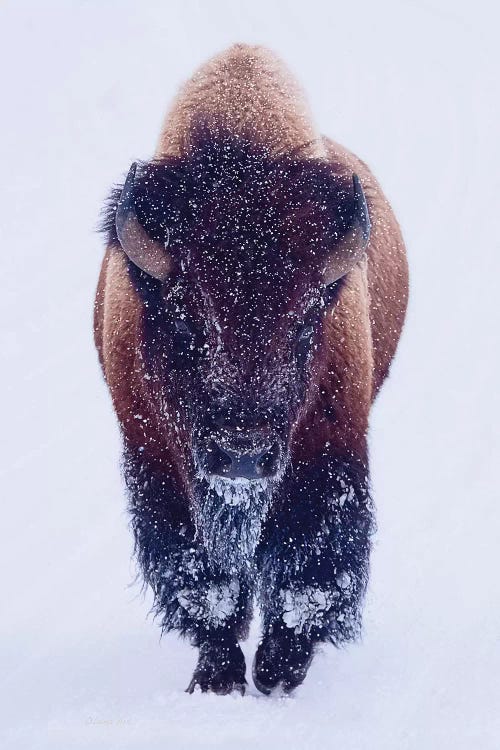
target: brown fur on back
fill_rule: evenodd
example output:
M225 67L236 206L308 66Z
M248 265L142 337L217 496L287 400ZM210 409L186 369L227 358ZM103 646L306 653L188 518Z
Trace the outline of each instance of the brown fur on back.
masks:
M267 49L239 44L216 56L201 67L182 88L166 118L156 152L157 156L172 154L176 155L188 152L191 144L191 134L201 119L212 128L219 128L250 142L265 146L274 155L293 150L307 143L313 142L307 150L309 156L325 156L325 148L312 123L306 100L303 93L280 59Z

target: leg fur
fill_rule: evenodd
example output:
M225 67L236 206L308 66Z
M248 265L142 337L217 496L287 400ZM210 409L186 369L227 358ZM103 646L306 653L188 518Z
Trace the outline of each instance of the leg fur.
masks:
M228 576L209 563L204 548L196 542L192 525L187 517L179 517L175 489L170 478L153 473L146 465L128 454L125 461L125 470L130 499L130 508L137 556L145 583L152 588L155 600L154 611L161 619L162 631L176 630L189 637L192 643L200 649L199 663L188 689L191 693L197 684L203 689L225 694L233 689L243 691L245 680L245 663L237 640L246 636L250 614L250 588L246 580Z
M266 693L279 683L288 691L302 682L312 659L314 644L323 641L330 641L337 645L355 638L360 632L362 599L367 584L372 514L366 471L355 463L332 460L298 469L285 486L285 502L263 541L259 553L260 581L258 596L263 615L264 633L254 664L254 677L259 688Z

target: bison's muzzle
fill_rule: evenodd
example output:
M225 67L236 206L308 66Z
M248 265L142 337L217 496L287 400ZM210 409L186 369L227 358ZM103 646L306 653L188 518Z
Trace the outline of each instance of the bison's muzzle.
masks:
M278 472L280 450L278 443L254 450L236 451L220 445L212 440L207 448L209 473L232 479L243 478L250 480L273 476Z

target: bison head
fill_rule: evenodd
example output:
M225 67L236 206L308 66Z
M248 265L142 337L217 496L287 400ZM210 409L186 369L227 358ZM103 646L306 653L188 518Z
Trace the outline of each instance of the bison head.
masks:
M286 471L294 428L313 388L321 357L321 333L323 312L334 302L342 278L362 256L369 237L368 210L359 180L320 160L301 160L289 155L273 158L264 150L234 138L202 134L187 156L171 157L131 167L124 186L115 194L114 237L130 260L129 271L144 302L143 360L151 405L159 424L174 430L196 524L213 561L237 566L253 552L274 491Z

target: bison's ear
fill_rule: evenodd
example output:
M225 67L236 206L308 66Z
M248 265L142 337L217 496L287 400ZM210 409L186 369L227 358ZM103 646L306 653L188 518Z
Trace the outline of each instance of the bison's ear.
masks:
M139 221L135 207L134 186L137 164L133 163L130 169L118 202L115 221L117 236L122 248L131 261L146 273L163 282L171 272L173 267L171 256L167 253L166 248L169 242L163 243L150 237Z
M327 262L324 272L324 284L332 284L350 271L363 256L370 237L370 221L368 209L362 186L358 176L353 174L353 190L352 213L348 228L336 244Z

